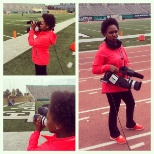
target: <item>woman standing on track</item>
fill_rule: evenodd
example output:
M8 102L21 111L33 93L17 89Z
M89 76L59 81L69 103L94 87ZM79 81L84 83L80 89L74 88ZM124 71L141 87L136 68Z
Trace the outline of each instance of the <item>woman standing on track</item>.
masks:
M95 74L102 74L108 71L114 72L118 76L120 75L119 68L123 66L128 66L129 64L128 58L125 50L120 40L118 40L118 35L119 25L117 21L113 18L109 18L104 21L103 22L101 26L101 32L105 37L105 39L103 43L99 46L99 50L96 54L92 67L92 72ZM126 106L126 129L142 130L143 126L136 123L133 119L135 103L131 90L116 86L114 84L102 82L102 93L105 93L107 97L110 108L109 115L108 124L109 122L110 140L114 140L118 143L122 144L126 143L126 139L121 135L119 130L117 126L117 118L120 105L122 99L125 102Z
M32 22L31 25L31 29L29 32L28 41L30 46L33 46L32 51L32 61L34 62L35 66L36 75L47 75L47 73L46 68L49 63L50 57L49 49L50 45L54 45L56 43L56 39L57 37L55 33L54 35L53 29L55 26L55 17L51 14L44 14L42 15L42 19L40 22L40 31L36 32L35 31L36 26L37 24L36 22ZM38 36L34 39L34 35Z

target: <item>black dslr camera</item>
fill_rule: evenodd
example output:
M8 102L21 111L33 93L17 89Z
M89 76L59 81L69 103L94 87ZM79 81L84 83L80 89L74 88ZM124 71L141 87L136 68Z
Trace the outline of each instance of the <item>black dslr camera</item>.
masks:
M35 122L39 116L41 116L42 126L46 126L47 119L46 118L49 106L49 104L45 104L47 105L44 105L38 108L38 114L35 114L33 118Z
M140 90L142 82L135 81L130 79L130 77L136 77L142 79L145 77L143 75L136 72L130 69L125 66L124 66L120 68L119 71L120 72L122 73L122 76L118 76L114 73L110 71L106 72L103 78L100 79L101 82L105 82L114 84L114 85L128 89L131 89L132 88L138 91L139 90ZM124 78L125 75L129 76L127 77L129 78Z
M41 21L35 21L36 24L35 31L41 31L40 27L41 23ZM32 21L27 21L27 24L30 24L34 21L30 20ZM30 27L27 27L27 34L30 30Z

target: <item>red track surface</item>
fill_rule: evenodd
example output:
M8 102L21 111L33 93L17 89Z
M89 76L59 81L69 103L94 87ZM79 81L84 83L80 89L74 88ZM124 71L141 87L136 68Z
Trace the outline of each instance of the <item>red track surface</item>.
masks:
M105 95L101 93L101 83L100 81L101 75L92 75L91 68L94 58L96 52L83 52L79 54L79 150L102 151L129 151L127 144L121 145L117 144L116 142L109 139L108 120L108 114L109 108L107 100ZM119 115L120 120L130 148L130 150L135 151L150 151L151 149L151 105L151 45L142 46L126 48L127 53L130 61L130 68L144 75L144 77L141 89L138 91L132 90L136 103L135 111L134 116L134 120L138 123L144 125L144 130L140 131L126 130L125 125L125 106L123 102L121 104ZM137 78L133 78L133 80L139 81L141 80ZM123 135L120 125L119 124L119 129ZM131 147L135 145L137 147Z

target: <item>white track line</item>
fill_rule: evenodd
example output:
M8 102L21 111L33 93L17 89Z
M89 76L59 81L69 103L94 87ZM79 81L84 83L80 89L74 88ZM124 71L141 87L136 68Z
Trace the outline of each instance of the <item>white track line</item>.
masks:
M80 149L78 150L83 151L90 150L102 147L108 146L113 144L117 144L115 141L112 141L104 143L91 146ZM149 132L141 134L128 137L127 136L127 140L131 140L136 139L142 137L151 135L151 132Z
M143 142L142 142L131 146L130 145L130 149L134 149L142 146L146 144Z
M152 54L148 54L146 55L142 55L138 56L128 57L129 59L141 57L150 56ZM89 63L93 63L93 61L91 61L89 62L79 63L79 65L84 65Z
M99 78L100 77L101 79L102 75L98 75L100 76L94 76L90 77L80 78L79 81L81 80L85 80L93 78L91 79L96 78L98 77ZM152 68L145 68L147 69L136 70L136 72L142 72L140 71L150 70Z
M141 63L151 62L151 60L146 60L148 61L143 61L130 63L130 65L137 64L138 63L142 64ZM87 71L92 70L92 68L89 68L85 69L80 69L79 72L85 70L83 71ZM87 62L90 63L94 63L92 62Z
M83 117L85 118L80 118L79 121L85 120L90 118L88 117Z
M110 112L104 112L101 114L108 114Z
M78 81L81 82L85 82L87 80L80 80L82 81Z
M84 93L85 92L98 90L102 89L103 88L99 88L95 89L91 89L82 91L79 91L79 93Z
M91 92L93 93L88 93L91 94L95 94L99 92Z
M83 93L91 91L97 91L102 89L103 88L99 88L95 89L91 89L87 90L79 91L79 93ZM145 84L146 83L152 82L151 81L151 80L146 80L141 82Z
M129 54L135 54L139 52L151 51L149 50L143 50L141 51L129 52L126 53ZM81 59L86 59L87 58L88 59L93 58L95 57L86 57L82 58L78 58Z
M110 106L105 106L107 107L97 108L83 111L78 112L80 113L78 114L83 114L84 113L96 111L104 109L108 109L109 107ZM143 102L146 101L150 101L152 99L150 98L146 98L148 99L144 99L135 101L135 103ZM123 104L122 103L122 105L123 105Z
M149 46L147 47L151 46L151 44L147 44L147 45L133 46L125 47L126 48L138 48L144 46ZM99 50L91 50L89 51L80 51L79 54L85 53L88 52L97 52Z
M108 106L100 108L99 108L88 110L83 111L79 112L79 114L83 114L84 113L96 111L104 109L108 109L110 107Z

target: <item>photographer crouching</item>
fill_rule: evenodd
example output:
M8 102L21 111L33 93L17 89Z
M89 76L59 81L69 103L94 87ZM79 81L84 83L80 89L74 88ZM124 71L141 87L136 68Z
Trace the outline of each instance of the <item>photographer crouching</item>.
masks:
M119 23L113 18L109 18L104 21L103 22L101 26L101 31L105 38L104 42L99 46L99 50L96 54L92 67L92 72L95 74L101 74L105 73L102 84L102 93L105 93L107 97L108 101L110 107L108 124L109 126L110 138L111 140L115 140L117 143L122 144L126 143L126 138L121 135L119 130L117 126L117 118L120 105L122 99L125 102L126 106L126 128L128 129L139 130L143 130L143 126L136 123L133 118L134 112L135 103L134 98L130 89L133 87L135 90L139 90L141 86L141 82L136 82L126 77L129 75L131 76L136 75L136 77L143 78L143 76L132 71L133 70L128 69L129 63L128 57L124 48L122 45L122 43L118 38ZM124 75L121 74L124 73Z
M75 149L75 93L66 91L61 92L59 91L55 91L52 95L48 110L45 108L42 114L47 113L46 120L43 119L41 115L36 117L38 118L36 120L34 115L34 120L35 130L31 136L30 135L29 144L26 150L30 151L34 150L35 151L74 151ZM53 136L49 136L41 135L46 138L47 141L40 145L38 145L38 140L40 136L40 132L45 128L45 125L49 131L50 132L55 134Z
M28 41L30 46L32 46L32 61L33 61L35 65L35 69L36 75L47 75L47 73L46 68L49 63L50 59L50 55L49 50L50 45L54 45L56 42L57 37L55 33L53 31L55 26L56 20L55 22L55 17L51 14L43 14L42 16L42 20L37 22L33 21L26 22L28 23L26 24L31 24L29 31ZM34 35L38 36L34 39Z

